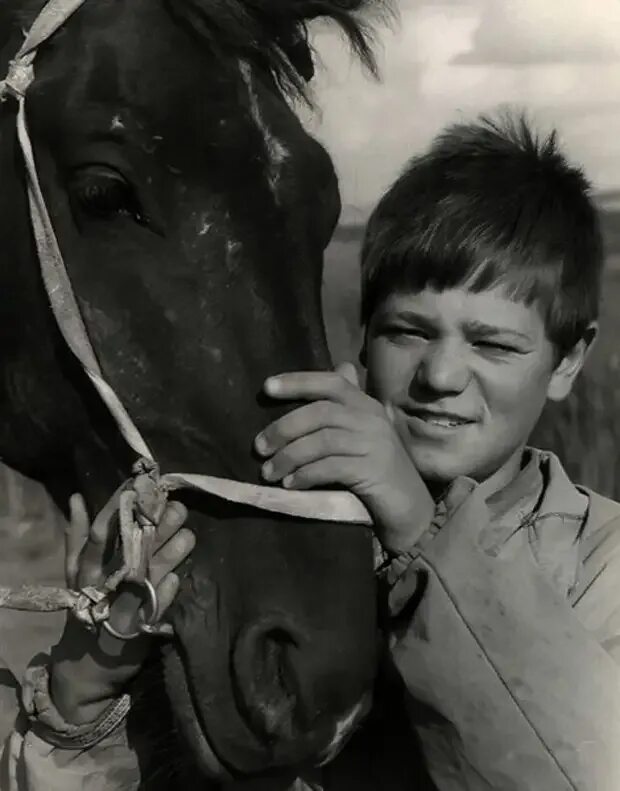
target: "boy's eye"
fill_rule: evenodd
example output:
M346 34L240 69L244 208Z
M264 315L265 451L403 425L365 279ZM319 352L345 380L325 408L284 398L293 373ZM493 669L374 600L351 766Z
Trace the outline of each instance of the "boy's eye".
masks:
M485 340L474 341L474 346L485 351L496 352L510 353L512 352L517 353L519 350L515 347L511 345L495 341Z
M381 330L381 334L391 338L404 337L418 338L425 339L429 339L429 333L423 329L407 325L385 325Z

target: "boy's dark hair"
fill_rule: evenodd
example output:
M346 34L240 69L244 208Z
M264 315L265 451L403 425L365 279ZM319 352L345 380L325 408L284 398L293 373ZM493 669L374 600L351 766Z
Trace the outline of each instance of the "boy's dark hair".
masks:
M541 307L548 336L560 354L564 354L582 337L589 323L598 317L603 259L603 246L597 212L590 197L590 186L580 169L570 166L558 148L556 131L541 141L523 116L505 115L496 120L482 116L477 123L453 125L437 137L426 155L414 158L377 206L368 222L362 253L362 323L366 325L378 304L392 293L430 288L439 290L465 285L476 293L503 284L511 298Z

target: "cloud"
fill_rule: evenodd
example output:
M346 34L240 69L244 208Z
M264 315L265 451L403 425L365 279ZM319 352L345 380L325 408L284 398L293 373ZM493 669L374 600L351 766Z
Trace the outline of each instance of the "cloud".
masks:
M454 63L520 65L551 63L581 63L614 62L620 60L620 3L616 0L555 0L483 0L480 24L474 32L471 49L454 57Z
M379 31L377 52L382 79L378 82L369 79L351 59L339 36L328 28L320 28L313 39L323 65L318 72L315 90L319 112L306 120L308 128L326 145L334 160L340 176L345 204L364 207L375 201L378 195L393 179L405 161L424 145L445 119L445 110L427 105L420 94L425 70L433 70L467 48L478 16L471 14L463 0L449 6L435 2L427 4L418 0L400 0L400 24L392 30L383 29Z
M608 45L606 59L585 58L608 24L620 43L620 24L610 24L617 4L620 18L620 0L588 0L490 0L495 10L492 17L487 0L452 0L451 4L431 0L400 0L401 23L394 31L380 30L379 60L383 78L379 84L364 76L337 35L322 27L314 40L325 66L318 74L315 98L320 111L306 121L308 128L328 149L339 173L343 200L349 214L356 215L355 207L365 213L413 155L421 152L444 125L459 120L469 120L502 104L528 108L543 130L556 125L570 157L583 165L597 187L612 188L620 184L620 70ZM490 62L476 64L455 62L460 54L479 50L483 28L488 39L495 29L495 50L504 55L504 69ZM551 45L558 39L566 43L562 57L571 52L571 62L560 62ZM528 62L520 64L515 53L518 41L520 47L528 46ZM546 7L564 8L565 16L552 16ZM609 11L603 24L595 18L601 9ZM598 9L586 12L586 3Z

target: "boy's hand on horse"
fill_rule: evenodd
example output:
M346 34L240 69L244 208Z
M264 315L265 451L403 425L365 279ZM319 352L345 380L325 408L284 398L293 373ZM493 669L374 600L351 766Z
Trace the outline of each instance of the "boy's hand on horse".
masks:
M101 714L113 699L120 695L146 659L152 643L146 635L127 641L116 638L102 628L90 631L70 616L60 641L51 651L50 674L51 696L59 712L70 723L81 724L93 721ZM67 583L71 588L101 585L110 570L110 548L114 546L116 538L116 519L119 492L116 492L91 525L82 496L74 495L70 502L71 519L66 532L66 553L65 568ZM155 548L149 567L149 578L157 593L159 617L163 615L174 599L179 588L179 579L173 570L190 555L195 543L193 532L183 526L187 516L186 508L178 502L169 502L159 523ZM110 609L110 624L122 634L134 629L139 608L143 601L128 585L116 597Z
M411 549L430 523L435 507L431 496L416 469L407 450L405 437L408 430L403 418L388 404L383 404L361 391L354 365L345 362L333 372L292 372L269 378L265 383L265 393L274 399L305 401L309 402L273 422L255 438L256 451L267 460L262 467L263 477L270 482L281 482L285 488L305 489L338 485L351 490L362 500L374 518L376 534L387 552L395 554Z

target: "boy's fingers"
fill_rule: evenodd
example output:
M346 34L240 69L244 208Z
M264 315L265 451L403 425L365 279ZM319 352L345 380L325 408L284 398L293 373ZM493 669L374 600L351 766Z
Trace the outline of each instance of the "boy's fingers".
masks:
M69 505L70 519L64 530L65 546L65 576L67 584L70 588L74 588L77 583L80 555L88 539L90 523L89 517L84 499L78 492L70 496Z
M106 546L110 537L110 533L112 529L112 521L119 508L119 503L120 495L126 486L122 484L114 493L97 515L90 529L89 544L96 544Z
M255 439L255 448L260 455L269 455L284 445L302 436L307 435L324 428L351 428L353 421L351 415L338 404L323 399L300 407L286 414L266 427Z
M144 603L143 597L129 587L118 595L111 609L111 621L114 627L121 632L129 632L135 628L139 609ZM157 581L151 580L156 590L158 606L158 619L164 614L173 601L178 591L180 583L179 577L173 572L168 572Z
M154 554L150 564L150 581L156 586L161 582L164 577L186 559L193 549L195 545L195 537L192 531L187 528L182 528Z
M99 647L106 657L113 657L118 661L122 661L125 666L135 664L136 670L142 662L148 651L149 642L146 636L128 642L117 638L102 629L99 634ZM110 623L121 633L133 632L137 626L139 609L144 603L143 597L129 589L121 592L112 606L110 617ZM178 576L173 573L168 573L156 587L158 607L158 620L164 615L176 596L180 583Z
M104 562L106 552L111 542L115 539L115 529L114 520L117 510L118 496L124 487L120 488L101 511L90 530L89 536L79 562L79 572L76 576L80 585L95 585L101 582L105 575ZM154 584L183 560L194 546L194 537L191 531L184 531L184 535L179 542L171 543L171 538L179 535L179 531L187 516L187 510L180 502L172 501L166 507L157 532L155 551L152 567L155 571L156 577Z
M337 484L355 489L359 474L350 469L351 457L343 456L331 456L305 464L283 479L284 488L301 489L306 489Z
M274 398L308 400L327 399L341 403L347 403L356 390L351 387L350 382L337 372L312 371L308 372L301 371L290 373L282 374L268 378L265 383L264 387L266 394Z
M314 432L292 441L270 458L262 468L263 475L267 481L276 481L293 472L300 467L331 456L348 457L363 456L366 449L366 443L356 434L347 430L326 428ZM338 483L338 479L331 482Z
M171 572L165 575L157 587L158 611L159 619L163 616L168 608L172 603L178 592L180 584L179 578L175 573Z
M131 633L136 629L138 621L138 611L144 603L144 595L130 585L120 591L114 600L110 610L109 624L121 634ZM117 638L104 629L100 629L98 641L100 648L106 656L121 658L124 665L135 663L137 667L143 660L148 644L145 639L141 638L128 641Z
M169 540L182 526L187 518L187 509L183 504L177 501L170 501L167 504L158 526L156 533L155 551Z
M119 495L125 488L122 484L97 515L90 529L87 541L82 553L79 564L78 581L80 586L89 585L95 585L102 581L105 572L104 567L104 559L108 548L115 537L115 530L114 519L118 511Z

